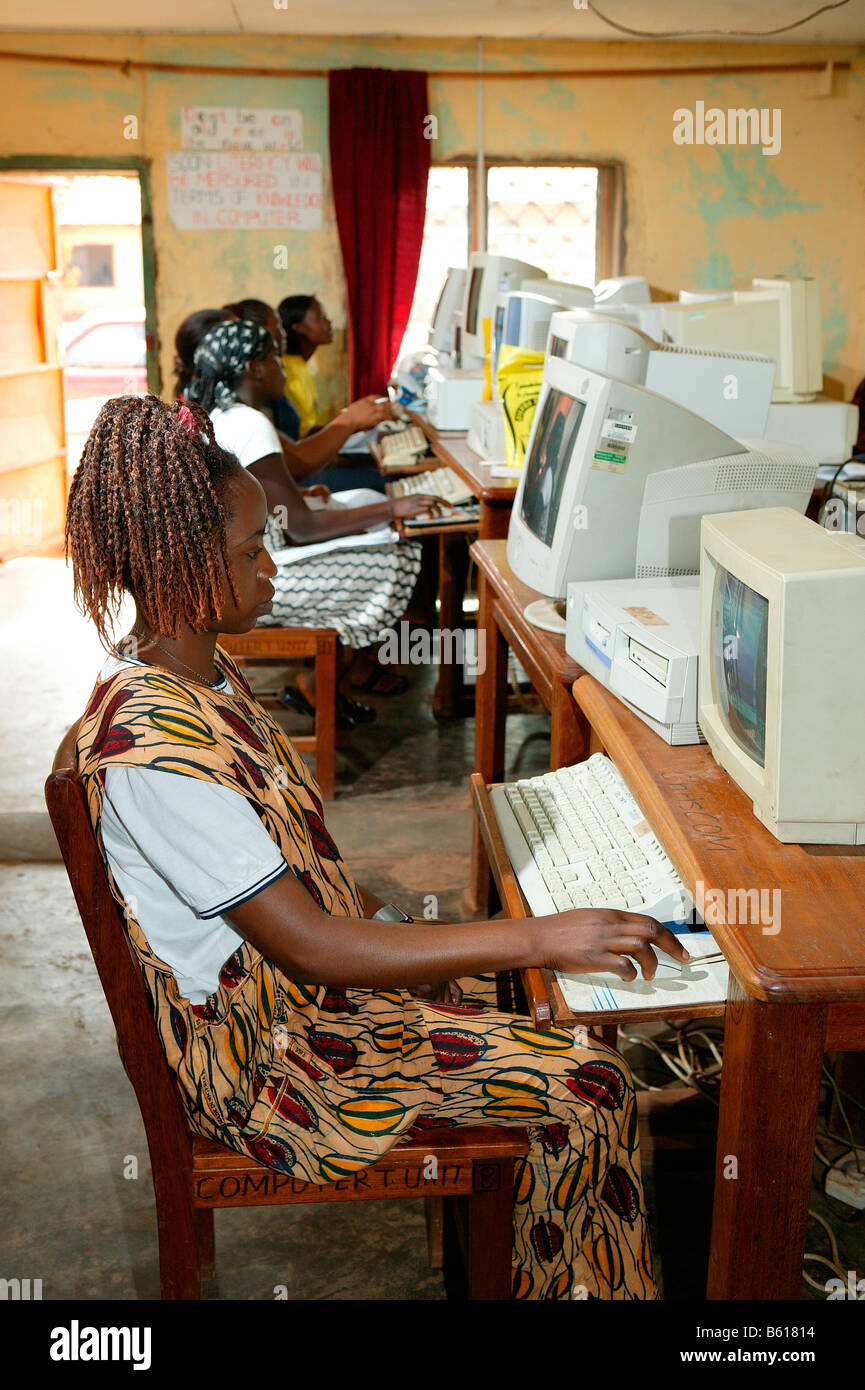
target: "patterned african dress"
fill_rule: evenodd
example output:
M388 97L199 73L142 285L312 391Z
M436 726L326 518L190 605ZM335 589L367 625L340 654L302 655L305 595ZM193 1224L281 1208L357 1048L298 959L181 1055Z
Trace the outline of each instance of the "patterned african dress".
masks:
M216 992L197 1006L182 996L170 967L154 954L129 902L124 904L129 936L149 993L159 1034L195 1130L275 1168L316 1184L342 1178L380 1159L399 1138L450 1125L479 1123L529 1126L531 1149L515 1172L514 1291L515 1297L644 1299L655 1297L639 1167L637 1112L633 1085L622 1058L599 1041L581 1046L567 1030L536 1031L524 1017L497 1012L483 1001L489 981L466 981L467 997L461 1006L421 1003L407 991L298 985L247 941L224 963ZM321 802L312 776L277 724L259 707L235 664L217 647L216 663L236 693L218 692L145 665L125 667L97 684L80 726L76 759L113 893L123 903L102 846L100 830L106 769L110 766L146 767L215 783L246 797L300 883L327 916L363 916L358 890L323 822Z

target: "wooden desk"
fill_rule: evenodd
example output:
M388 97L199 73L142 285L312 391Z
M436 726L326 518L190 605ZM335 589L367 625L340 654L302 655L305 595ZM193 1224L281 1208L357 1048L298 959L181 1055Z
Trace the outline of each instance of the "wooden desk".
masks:
M799 1298L821 1071L825 1051L865 1050L865 847L782 845L754 817L751 804L704 746L671 748L588 675L574 683L574 697L590 727L590 752L605 751L616 764L688 888L719 889L731 905L730 893L755 888L780 892L780 930L765 932L760 924L712 923L712 930L730 965L731 978L725 1017L725 1037L708 1294L709 1299ZM543 1005L544 979L538 970L527 983ZM547 996L547 1019L560 1022L555 997ZM514 902L513 885L505 885L509 906ZM499 866L500 879L510 866Z
M572 764L582 755L587 744L588 727L572 698L571 684L584 671L565 651L564 638L536 628L523 616L526 605L541 596L518 579L508 565L505 540L478 540L469 550L478 567L478 651L485 653L485 669L479 670L476 693L475 769L487 784L502 780L504 773L504 740L508 698L507 647L511 647L552 718L550 768ZM475 824L472 866L472 900L478 911L487 912L491 885L489 865Z
M477 453L467 447L465 434L442 434L422 415L409 411L410 419L424 430L434 452L443 465L451 467L472 490L480 503L479 538L483 540L507 537L511 511L517 488L517 481L494 479L490 477L490 468Z

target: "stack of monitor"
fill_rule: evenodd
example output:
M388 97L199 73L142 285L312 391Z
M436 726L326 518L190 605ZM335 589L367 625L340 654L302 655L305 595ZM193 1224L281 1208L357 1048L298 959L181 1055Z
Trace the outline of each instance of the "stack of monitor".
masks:
M549 357L511 518L508 540L508 564L523 582L555 602L565 600L569 582L694 574L699 569L699 525L704 513L788 504L804 512L816 478L816 462L807 450L791 445L739 440L688 409L641 386L559 357ZM564 619L553 603L540 603L526 614L540 625L564 632Z
M858 736L858 692L865 678L865 541L854 534L829 532L803 517L816 472L815 458L799 446L737 439L643 387L558 358L550 358L511 521L507 559L518 578L543 594L561 600L573 583L582 599L573 623L596 650L594 668L569 634L568 649L665 736L675 722L682 742L704 737L715 757L753 801L755 815L782 842L865 844L865 748Z

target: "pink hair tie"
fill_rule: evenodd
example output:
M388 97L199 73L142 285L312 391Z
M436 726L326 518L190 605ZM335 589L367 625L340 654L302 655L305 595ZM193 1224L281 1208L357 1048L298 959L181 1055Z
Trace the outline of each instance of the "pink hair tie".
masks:
M193 413L184 402L179 408L177 415L178 421L192 439L197 439L199 434L197 423Z

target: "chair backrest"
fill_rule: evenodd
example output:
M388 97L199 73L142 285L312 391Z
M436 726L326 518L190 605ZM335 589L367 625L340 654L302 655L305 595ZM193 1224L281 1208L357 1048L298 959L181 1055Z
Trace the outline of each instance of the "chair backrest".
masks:
M158 1151L173 1153L174 1161L192 1160L191 1134L174 1078L161 1045L145 983L127 935L122 910L111 893L91 822L84 788L73 763L77 724L65 735L44 788L47 807L116 1031L122 1059L138 1100L154 1165Z

